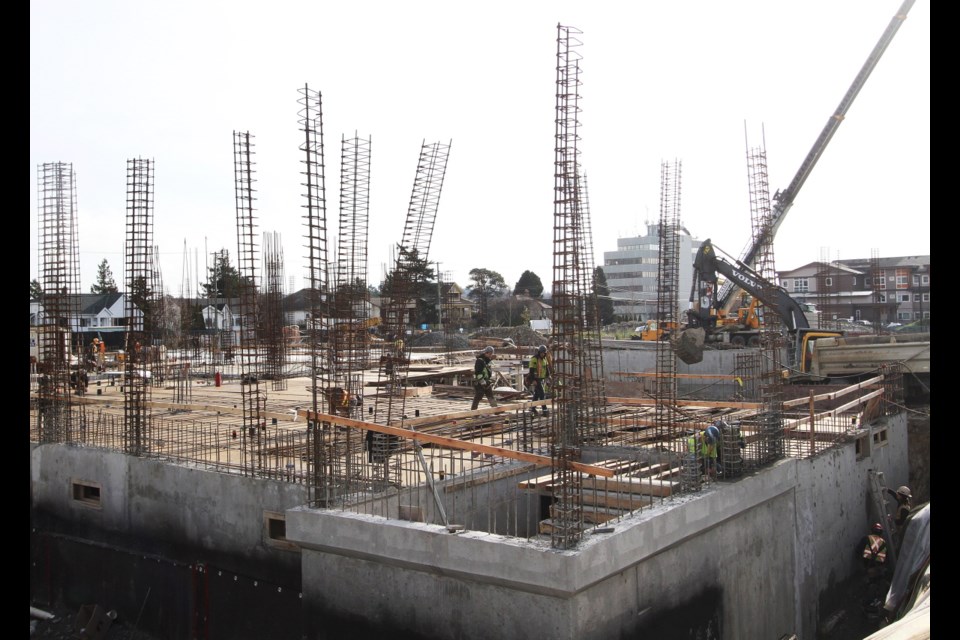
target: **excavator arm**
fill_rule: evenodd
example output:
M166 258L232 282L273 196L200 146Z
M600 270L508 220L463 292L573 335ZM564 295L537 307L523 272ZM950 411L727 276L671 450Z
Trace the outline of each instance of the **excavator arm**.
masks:
M740 261L735 264L718 255L711 242L708 238L701 246L694 261L694 282L691 294L692 309L688 312L689 318L688 327L702 327L708 330L715 328L717 312L722 306L722 302L714 295L720 275L761 302L767 308L777 313L786 329L792 333L809 327L809 323L800 304L789 295L786 290L764 278Z

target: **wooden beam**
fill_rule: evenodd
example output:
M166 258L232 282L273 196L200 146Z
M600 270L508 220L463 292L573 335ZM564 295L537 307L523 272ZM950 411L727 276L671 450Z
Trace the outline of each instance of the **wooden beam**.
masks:
M298 414L309 420L313 420L350 428L363 429L440 445L454 449L474 451L532 463L538 466L552 466L554 461L550 457L498 447L407 429L355 420L345 417L322 413L317 413L307 410L298 410ZM568 461L570 468L579 472L605 477L614 477L614 471L573 461Z
M755 409L759 409L762 403L750 402L738 402L716 401L694 400L678 400L671 404L675 406L691 406L709 408ZM606 397L608 404L620 404L630 406L655 406L658 402L652 398L620 397Z

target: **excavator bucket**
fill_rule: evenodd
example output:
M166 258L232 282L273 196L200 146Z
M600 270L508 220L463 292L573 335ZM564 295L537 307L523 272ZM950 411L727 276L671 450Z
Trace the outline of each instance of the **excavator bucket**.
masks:
M671 335L670 340L671 346L679 359L687 364L695 364L701 362L703 358L703 350L705 338L705 330L698 327L696 328L689 328Z

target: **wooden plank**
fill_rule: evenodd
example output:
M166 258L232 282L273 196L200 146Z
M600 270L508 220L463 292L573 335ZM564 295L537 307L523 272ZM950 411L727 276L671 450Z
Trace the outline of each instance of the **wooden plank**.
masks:
M360 421L344 417L304 410L296 412L307 419L351 428L362 429L442 445L454 449L475 451L533 463L539 466L552 466L554 461L550 457L498 447L417 431L379 424ZM611 477L615 474L607 469L570 461L568 466L574 470L603 477Z
M675 406L691 406L707 408L757 409L761 408L761 403L749 402L711 401L702 400L678 400L671 404ZM607 397L607 402L611 404L620 404L630 406L654 406L658 403L655 399L649 398L613 397Z

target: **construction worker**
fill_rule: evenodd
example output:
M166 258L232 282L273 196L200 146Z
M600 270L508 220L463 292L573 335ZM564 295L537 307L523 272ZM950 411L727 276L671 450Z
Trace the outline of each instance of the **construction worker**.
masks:
M478 356L475 363L474 372L474 383L475 393L472 403L471 410L476 410L482 397L486 396L489 402L491 407L497 407L498 405L493 392L493 373L490 364L494 357L494 347L488 345Z
M711 425L701 432L697 432L689 437L688 442L688 451L700 459L700 470L701 476L707 476L712 479L716 479L717 469L717 454L720 437L720 431L715 425Z
M529 360L529 371L527 377L527 385L532 387L532 400L535 401L545 399L544 381L551 376L551 369L546 345L539 345L536 354ZM545 416L549 415L548 407L544 405L541 413ZM535 406L530 409L534 415L537 415L537 410Z
M899 532L903 529L912 508L912 492L908 486L904 485L899 487L895 492L887 487L886 492L892 496L897 502L897 508L894 521Z
M102 372L104 367L105 359L106 346L104 341L98 339L98 352L97 356L98 368Z
M865 598L863 604L864 612L871 618L878 617L883 603L883 595L887 589L886 579L887 569L887 551L883 526L879 522L872 525L871 532L862 538L859 544L859 555L865 571Z
M860 549L861 561L867 573L868 578L873 579L881 576L885 573L886 567L886 541L883 534L884 530L882 524L878 522L873 524L871 528L871 532L861 539Z

